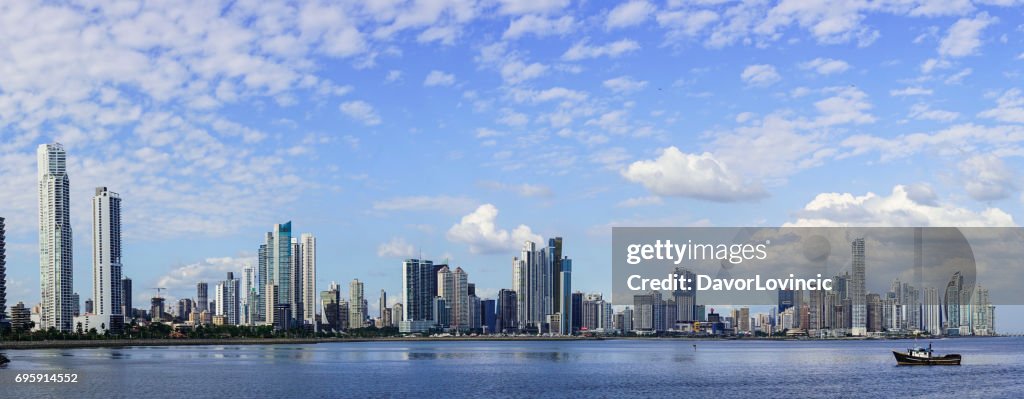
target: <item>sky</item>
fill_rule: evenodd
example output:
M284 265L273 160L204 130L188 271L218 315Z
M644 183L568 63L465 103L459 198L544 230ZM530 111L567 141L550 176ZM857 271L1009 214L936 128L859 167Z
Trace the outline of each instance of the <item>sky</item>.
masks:
M197 281L215 282L255 261L257 248L273 224L293 221L293 230L318 236L318 287L361 279L374 315L380 288L399 301L402 258L422 257L463 267L484 298L512 285L511 260L525 240L562 236L574 266L574 289L611 292L611 226L1017 226L1024 217L1021 171L1024 141L1024 18L1020 1L679 1L577 2L566 0L391 0L358 2L166 1L25 1L0 3L0 214L7 221L8 303L39 302L38 229L35 149L40 143L62 142L68 150L76 288L84 300L91 296L91 192L102 185L123 196L124 274L134 280L134 302L142 305L163 286L169 298L193 297Z

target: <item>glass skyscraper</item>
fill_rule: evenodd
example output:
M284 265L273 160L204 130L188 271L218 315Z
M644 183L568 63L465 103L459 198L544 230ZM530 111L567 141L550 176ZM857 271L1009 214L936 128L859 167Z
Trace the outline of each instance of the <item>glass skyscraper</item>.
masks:
M45 330L52 328L67 332L72 331L73 317L73 266L72 233L70 221L70 184L66 169L66 152L60 143L39 145L37 151L39 211L40 282L41 286L40 329Z

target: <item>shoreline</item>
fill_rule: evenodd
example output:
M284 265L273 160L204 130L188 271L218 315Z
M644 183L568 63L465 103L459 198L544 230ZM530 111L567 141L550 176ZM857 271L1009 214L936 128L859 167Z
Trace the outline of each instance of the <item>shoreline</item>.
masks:
M824 341L860 341L865 340L892 341L913 340L913 337L901 338L868 338L852 337L817 339L771 338L738 338L698 337L381 337L379 338L243 338L173 339L92 340L17 341L8 341L0 342L0 350L64 349L100 348L155 347L188 346L241 345L271 345L372 342L431 342L458 341L462 342L475 341L479 342L502 341L608 341L620 340L643 341L649 340L656 341L676 340L681 341L767 341L789 342ZM1004 336L978 336L974 337L945 337L929 339L972 339L995 338Z

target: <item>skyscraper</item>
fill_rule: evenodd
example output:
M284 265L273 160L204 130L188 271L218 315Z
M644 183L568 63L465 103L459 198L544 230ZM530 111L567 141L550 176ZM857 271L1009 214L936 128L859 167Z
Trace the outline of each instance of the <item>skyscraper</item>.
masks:
M304 286L303 279L303 263L301 245L298 237L292 237L291 242L292 263L291 270L291 300L289 305L293 319L292 325L301 325L305 322L304 311L305 311L303 290Z
M964 283L963 276L960 271L956 271L951 277L945 289L943 300L943 326L946 330L947 335L952 330L958 330L961 324L961 300Z
M437 271L434 264L430 260L408 259L403 262L403 316L399 326L401 332L408 333L427 331L435 322L435 316L433 312L433 302L437 289Z
M134 312L132 298L132 281L130 278L124 277L121 282L122 313L125 317L125 323L131 322L134 318Z
M302 279L302 291L303 317L306 324L315 324L316 320L316 275L317 277L316 264L317 259L316 250L316 237L309 233L302 233L300 239Z
M0 216L0 324L5 323L7 318L6 313L6 269L5 246L5 219Z
M517 295L515 290L507 289L501 289L498 294L497 311L497 321L496 332L505 333L515 332L518 328L519 315L517 310L518 302Z
M333 331L342 331L342 323L340 287L337 283L331 282L328 290L321 292L321 300L323 323L327 328Z
M239 301L240 283L239 279L235 278L233 272L227 272L227 278L216 285L216 291L215 299L217 308L215 314L225 316L225 323L231 325L238 325L239 321L240 299Z
M691 322L697 320L695 312L696 310L696 290L693 284L688 285L689 290L683 290L681 289L673 291L673 295L676 305L676 313L672 322ZM696 274L682 267L675 269L675 274L690 281L696 281Z
M866 268L865 259L865 242L863 238L857 238L851 243L852 259L852 291L849 295L852 303L852 315L851 334L855 336L862 336L866 335L866 300L865 277Z
M547 278L550 278L550 310L546 313L560 312L563 308L564 299L568 299L570 291L564 293L562 275L563 268L562 247L563 241L561 237L549 238L545 256L545 263L548 270ZM561 320L566 320L564 313ZM567 325L571 323L563 322L562 325Z
M279 320L269 321L275 318L277 314L283 314L276 305L287 305L289 315L289 319L293 318L302 309L297 309L295 303L296 288L293 283L299 274L294 271L296 264L293 251L291 221L281 224L275 224L272 231L266 234L266 243L260 246L259 257L260 272L259 277L259 292L263 295L268 295L266 287L273 285L276 291L273 296L277 298L272 302L266 298L260 301L264 305L261 316L268 324L280 324L286 328L292 325L293 320Z
M550 295L552 284L549 276L545 274L547 270L545 259L545 250L537 251L535 242L527 241L523 244L520 256L513 258L513 287L517 294L518 324L520 329L540 329L545 321L545 315L550 313Z
M117 193L111 192L105 187L97 187L92 201L93 223L93 288L94 312L114 334L120 333L123 327L124 317L122 311L121 283L122 275L121 202L121 198Z
M571 261L568 257L558 261L559 277L560 275L556 296L560 297L556 302L559 306L559 311L560 319L559 330L560 335L572 335L574 331L573 326L572 298L571 275L572 270ZM558 252L561 253L561 238L557 238Z
M67 332L72 331L73 315L71 299L73 292L73 268L72 229L70 223L70 184L66 169L66 152L60 143L40 145L37 150L38 172L40 270L41 286L40 329L45 330L51 328Z
M208 283L204 282L198 282L197 285L197 301L195 305L196 311L200 313L204 311L210 311L209 307L209 300L208 296L209 292L208 287Z
M255 294L255 270L249 263L243 267L239 297L239 324L244 325L254 325L255 303L256 299Z
M366 316L366 307L364 299L364 283L357 279L353 279L350 284L349 318L350 328L360 328L364 327Z
M383 319L385 311L388 307L387 306L387 295L385 290L381 288L378 306L379 308L379 318Z
M470 309L468 287L468 275L458 266L453 272L446 266L439 271L437 276L438 284L438 296L444 299L446 305L449 309L449 320L440 320L442 325L446 325L454 330L463 331L470 329Z

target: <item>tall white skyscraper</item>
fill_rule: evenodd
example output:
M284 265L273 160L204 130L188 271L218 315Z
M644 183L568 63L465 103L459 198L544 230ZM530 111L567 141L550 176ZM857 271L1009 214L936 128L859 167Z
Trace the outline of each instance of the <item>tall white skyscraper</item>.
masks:
M857 238L851 243L852 259L852 270L853 272L851 300L852 304L852 317L851 334L855 336L862 336L866 335L866 303L865 274L866 270L865 255L865 242L863 238Z
M359 279L353 279L350 284L349 322L351 328L360 328L364 327L366 316L366 308L364 298L364 285Z
M40 277L41 288L40 329L45 330L53 327L60 331L72 332L73 316L73 274L72 231L70 223L70 199L69 180L66 169L66 152L60 143L40 145L37 150L39 213Z
M253 325L255 313L256 288L255 283L255 268L248 264L243 267L241 282L241 289L239 295L239 313L239 323L242 325Z
M306 324L316 325L316 302L317 298L316 281L316 237L309 233L302 233L300 240L301 263L302 281L302 291L303 317Z
M446 306L450 308L449 317L447 324L452 330L468 330L470 327L470 318L468 290L468 276L460 266L451 272L447 266L442 268L438 271L438 296L444 299Z
M92 201L93 223L93 287L94 313L101 319L107 328L115 332L120 332L123 326L121 281L122 277L121 218L121 200L118 194L110 191L105 187L97 187Z

